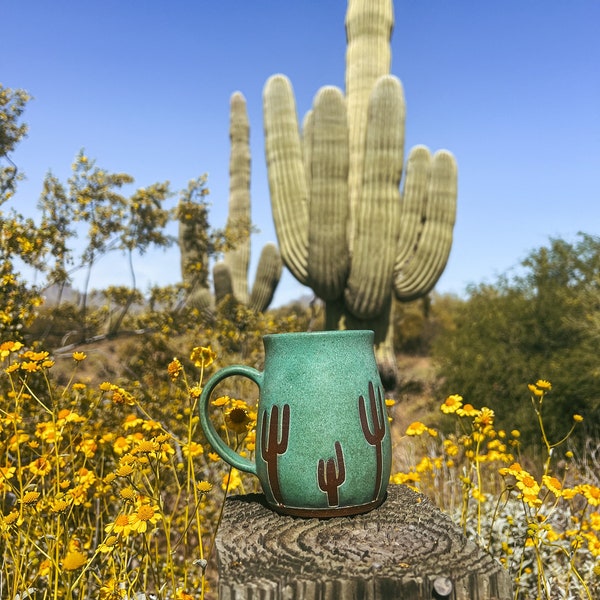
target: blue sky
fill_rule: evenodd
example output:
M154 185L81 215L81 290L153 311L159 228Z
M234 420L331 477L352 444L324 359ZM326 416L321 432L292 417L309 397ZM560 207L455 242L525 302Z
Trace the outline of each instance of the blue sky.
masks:
M261 232L253 237L253 265L264 243L275 240L269 200L262 131L262 88L270 74L285 73L293 83L300 119L309 108L316 91L323 85L345 86L345 0L161 0L46 1L3 2L2 52L0 56L0 81L4 86L26 89L34 98L24 114L30 133L11 158L26 175L13 204L22 213L33 216L45 174L49 169L65 183L74 157L82 147L104 169L132 174L137 188L168 179L175 191L203 172L209 175L212 226L223 227L227 215L229 143L228 137L229 101L232 92L241 91L247 99L251 131L253 221ZM407 104L406 149L422 142L434 150L445 147L456 155L459 171L459 193L454 242L447 268L437 285L437 291L463 294L468 283L492 282L553 236L573 239L578 231L600 234L600 3L596 0L395 0L395 26L392 42L392 72L402 80ZM135 259L139 286L179 281L179 253L176 247ZM130 282L125 264L113 254L93 268L92 287ZM275 295L277 305L309 292L286 272Z

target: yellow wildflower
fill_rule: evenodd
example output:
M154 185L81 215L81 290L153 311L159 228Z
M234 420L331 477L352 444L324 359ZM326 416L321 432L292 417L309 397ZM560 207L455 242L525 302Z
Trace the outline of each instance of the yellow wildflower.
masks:
M242 408L232 408L226 412L224 417L227 428L233 431L237 434L241 434L246 432L248 428L248 424L251 422L247 411Z
M147 504L142 504L138 509L131 517L131 529L136 532L143 533L147 531L148 523L155 524L161 517L158 511L158 507Z
M82 440L76 446L76 450L82 453L88 458L93 458L98 448L98 444L96 442L93 438L89 438Z
M14 467L0 467L0 484L10 479L15 476L16 468Z
M101 586L99 592L99 600L126 600L127 596L127 590L124 588L122 588L120 582L116 579L110 579L106 584Z
M432 461L429 457L423 457L420 461L416 466L415 468L416 472L421 473L427 472L428 471L432 471L434 467L434 463Z
M444 449L446 453L450 456L457 456L458 454L459 448L457 444L452 440L446 439L443 443Z
M26 361L21 363L21 369L28 372L35 372L41 370L41 368L38 364L37 362L31 361Z
M564 488L562 491L562 497L566 500L570 500L574 498L579 492L578 486L574 488Z
M51 563L50 559L45 559L40 562L38 569L38 575L41 577L46 577L50 574L51 570L52 563Z
M441 406L441 411L447 414L455 413L458 409L462 406L463 400L462 396L455 394L448 396L444 402Z
M98 546L98 551L102 553L108 553L113 551L119 539L117 535L111 534Z
M182 372L183 371L183 367L181 363L177 358L173 358L173 360L168 364L167 371L169 376L173 381L177 379Z
M583 416L579 415L580 414L576 414L572 416L574 421L579 423L583 421L584 420Z
M67 571L70 571L78 569L84 565L87 561L87 556L83 553L77 550L73 551L69 551L65 557L63 561L62 568Z
M6 359L12 352L16 352L23 347L23 343L16 341L7 341L0 344L0 359Z
M24 505L31 505L36 503L39 499L41 494L37 491L30 491L25 493L21 499L21 503Z
M128 392L123 388L115 386L112 390L112 401L116 404L135 405L135 399L132 394Z
M88 490L89 486L81 484L79 484L72 488L68 490L67 494L72 501L75 506L85 505L88 499Z
M132 464L122 464L124 465L120 465L115 471L115 474L119 477L127 477L131 475L133 473L134 469L131 465Z
M63 425L66 423L79 423L85 421L85 418L80 415L74 411L67 409L62 409L57 413L58 421L58 425Z
M136 457L132 454L128 453L126 454L125 454L120 458L119 463L121 465L128 465L136 462Z
M493 423L495 414L494 415L494 411L486 407L482 407L478 415L475 416L474 420L474 424L483 429L490 427Z
M516 485L520 490L529 495L533 495L537 496L539 492L540 487L535 478L528 474L518 477Z
M411 485L420 482L421 478L420 474L414 471L407 473L402 473L400 472L393 475L390 479L392 483L397 485L404 484Z
M547 475L542 476L542 482L556 497L560 497L562 494L562 485L560 481L555 477Z
M120 455L126 452L130 449L131 445L130 441L126 438L122 436L118 436L115 440L113 444L113 449L116 454Z
M131 451L133 454L138 453L151 453L155 452L159 450L160 446L155 440L148 440L142 439Z
M578 487L580 492L592 506L600 506L600 488L591 484L583 484Z
M87 355L83 352L75 351L77 352L73 352L72 356L73 358L76 362L80 362L86 359L87 357Z
M207 493L211 491L212 489L212 484L207 481L202 481L198 482L196 486L198 491L202 493Z
M211 365L216 357L216 354L209 345L208 347L194 347L191 353L190 358L194 363L195 367L204 368Z
M203 446L199 442L192 441L187 444L184 444L182 447L183 454L187 457L196 457L204 452Z
M516 462L507 467L499 469L499 473L504 476L507 475L511 475L517 477L528 474L518 462Z
M82 466L76 473L78 482L87 487L91 486L96 480L96 476L94 472Z
M472 498L481 503L485 502L486 498L485 496L478 487L473 487L471 491Z
M479 409L474 408L472 404L468 403L461 407L460 407L455 411L459 416L464 417L477 417L480 413Z
M127 501L133 501L135 500L137 495L136 494L135 490L131 487L126 487L122 489L121 489L119 493L120 494L121 498Z
M23 357L29 360L39 362L43 361L48 358L49 354L47 351L41 351L37 352L29 350L24 353Z
M5 516L0 516L0 532L8 530L12 525L18 525L22 524L22 519L20 518L20 514L18 510L13 510Z
M536 397L540 397L544 395L544 390L538 387L534 384L528 384L528 388L531 393Z
M537 380L535 385L540 389L545 391L549 391L553 388L550 382L546 380L540 379L538 380Z
M36 427L36 436L46 442L51 443L56 443L62 441L62 436L60 432L56 429L55 425L51 422L44 422L42 423L38 423Z
M230 402L230 397L228 396L222 396L210 402L212 405L217 407L222 406Z
M61 513L68 509L70 505L70 501L60 498L55 500L51 503L50 508L53 513Z
M589 531L585 536L588 541L588 549L592 555L596 558L600 557L600 541L596 535Z
M226 474L223 478L221 486L223 490L234 490L242 485L242 481L238 469L232 468L230 472Z
M130 533L131 529L130 517L125 514L121 514L116 517L115 522L108 524L105 528L105 532L110 534L111 533L118 535L122 535L126 537Z
M418 421L414 421L416 422L411 423L406 430L406 435L411 436L418 436L423 434L428 429L426 425Z
M522 495L522 499L523 499L525 503L534 508L541 505L543 503L542 502L536 494L532 493L524 492Z

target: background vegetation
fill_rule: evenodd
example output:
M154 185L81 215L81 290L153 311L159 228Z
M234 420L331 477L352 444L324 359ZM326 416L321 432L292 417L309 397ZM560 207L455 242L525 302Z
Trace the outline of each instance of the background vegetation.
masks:
M325 318L321 304L301 301L259 314L227 295L208 311L190 301L190 289L184 284L141 291L136 288L133 254L154 245L166 247L173 243L164 229L177 212L164 204L172 195L167 182L153 184L128 196L120 193L132 177L104 172L82 151L75 158L72 176L65 185L49 174L42 185L38 220L23 217L10 203L21 174L9 155L27 131L20 119L28 99L26 92L0 87L0 347L3 364L0 382L0 529L3 559L0 596L12 599L33 597L33 589L55 598L129 598L152 590L162 598L196 598L209 594L213 543L224 495L233 489L248 491L256 486L215 459L199 432L194 404L203 379L213 369L235 362L262 367L262 337L265 333L321 329ZM575 241L553 239L493 283L473 285L462 298L432 294L416 302L395 304L394 346L401 370L392 411L396 444L396 480L424 490L512 569L519 593L550 597L557 584L575 597L590 598L597 586L598 537L598 420L600 408L600 370L596 356L600 332L600 238L582 232ZM251 454L256 390L241 385L224 391L214 410L231 445ZM131 286L92 291L94 263L107 252L120 252L130 267ZM210 262L232 241L208 225L207 181L199 176L178 197L194 203L204 220ZM75 293L68 287L75 268L86 269L86 288ZM521 521L510 526L508 513L516 514L512 501L523 509ZM72 246L76 233L83 236L83 249L77 257ZM538 486L522 491L527 473Z

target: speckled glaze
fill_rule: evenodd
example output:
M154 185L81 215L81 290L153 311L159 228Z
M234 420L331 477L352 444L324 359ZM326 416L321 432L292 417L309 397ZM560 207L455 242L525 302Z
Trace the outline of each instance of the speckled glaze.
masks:
M200 401L201 424L206 437L218 454L231 465L258 477L268 502L278 512L299 516L314 517L343 516L365 512L377 506L384 500L391 467L391 441L383 390L374 356L372 331L328 331L324 332L268 335L264 337L265 365L263 373L247 366L235 365L224 368L212 376L204 387ZM210 419L209 410L211 392L220 381L232 375L248 377L260 388L257 423L255 461L240 456L222 441Z

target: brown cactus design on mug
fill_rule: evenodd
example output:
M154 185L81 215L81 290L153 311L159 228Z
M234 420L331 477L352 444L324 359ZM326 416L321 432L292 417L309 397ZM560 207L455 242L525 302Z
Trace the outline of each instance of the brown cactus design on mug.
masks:
M261 452L263 460L267 463L267 471L269 482L274 499L280 504L283 504L283 498L281 494L279 483L277 461L278 463L278 455L285 453L288 446L290 423L290 408L289 404L284 404L282 412L281 437L279 437L279 406L273 404L269 418L264 412L261 424ZM268 426L267 419L269 420Z
M376 472L374 498L378 497L382 481L383 464L382 441L386 432L385 421L386 417L385 405L380 388L377 389L377 400L372 382L369 382L369 404L373 431L371 431L369 421L367 417L366 404L365 398L361 395L359 398L359 407L360 419L363 432L366 439L369 444L375 447L376 453Z
M338 487L345 481L346 475L343 453L340 442L335 441L335 449L337 461L336 466L336 459L330 458L326 460L320 459L318 465L318 481L319 487L323 492L327 493L328 501L329 506L339 506L339 500Z

